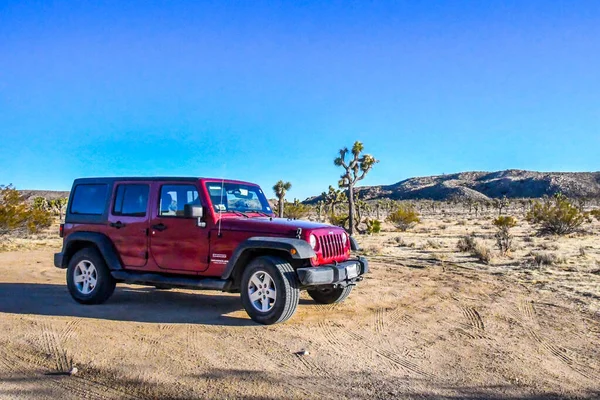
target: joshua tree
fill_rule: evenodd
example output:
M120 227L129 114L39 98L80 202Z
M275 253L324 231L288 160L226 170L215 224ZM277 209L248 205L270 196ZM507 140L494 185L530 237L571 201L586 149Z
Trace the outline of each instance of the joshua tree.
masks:
M341 190L337 190L330 185L327 192L322 192L322 196L325 200L325 204L329 206L332 218L335 215L335 206L340 203L346 201L346 196Z
M348 148L342 148L339 152L340 156L334 159L334 165L343 167L345 171L342 175L338 184L340 188L346 188L349 208L349 234L353 235L355 226L354 215L355 204L354 203L354 188L357 182L363 179L377 161L373 156L367 154L361 155L364 149L363 145L360 141L356 141L351 150L352 157L347 163L346 158L349 152Z
M292 186L290 182L284 182L280 180L273 186L273 190L278 199L278 216L283 219L284 213L284 201L286 192L290 190Z
M324 201L318 201L316 205L316 210L319 223L322 219L322 217L324 206Z

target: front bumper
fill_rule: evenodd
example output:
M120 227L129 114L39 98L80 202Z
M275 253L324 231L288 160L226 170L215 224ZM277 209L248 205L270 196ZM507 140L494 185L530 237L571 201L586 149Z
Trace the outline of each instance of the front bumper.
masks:
M335 284L346 285L355 283L357 281L362 280L362 276L369 271L368 262L366 258L362 257L358 257L358 259L354 259L331 265L326 265L315 267L300 268L296 269L299 280L303 286L311 286Z

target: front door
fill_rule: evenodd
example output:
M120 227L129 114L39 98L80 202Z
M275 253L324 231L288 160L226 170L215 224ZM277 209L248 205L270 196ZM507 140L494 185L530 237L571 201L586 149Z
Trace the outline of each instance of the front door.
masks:
M197 227L197 219L184 217L184 208L185 204L201 205L197 185L189 183L169 183L167 184L157 184L158 200L157 208L153 210L153 217L150 223L150 251L155 262L161 269L172 270L201 272L207 269L209 244L208 237L208 229Z
M108 235L112 241L124 265L128 267L145 267L148 257L148 238L147 234L149 213L148 209L150 186L150 182L117 182L112 201L108 221Z

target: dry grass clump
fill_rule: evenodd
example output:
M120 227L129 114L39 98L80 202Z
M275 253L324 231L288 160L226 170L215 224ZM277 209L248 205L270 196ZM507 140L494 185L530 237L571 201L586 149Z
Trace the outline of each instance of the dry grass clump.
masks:
M440 242L430 239L429 238L423 247L423 249L438 249L442 248L442 244Z
M486 264L490 263L493 258L493 254L490 248L484 244L479 242L471 236L465 236L460 238L457 244L457 249L462 252L467 252L478 259L480 261Z
M479 259L483 263L487 264L491 262L493 258L493 254L491 249L487 246L481 243L476 243L475 247L472 253L472 255Z
M467 223L467 221L465 220L460 220L456 222L456 225L461 226L465 226Z
M557 254L549 252L533 252L529 254L533 259L534 264L538 267L545 266L551 266L559 264L564 264L566 261L565 257L559 256Z
M553 243L543 243L539 245L542 250L551 250L555 251L559 249L559 247L557 244Z
M471 236L464 236L459 239L457 243L457 247L458 251L463 252L471 252L474 250L476 243L475 239Z
M382 253L382 246L381 246L377 244L371 244L373 245L369 245L364 248L363 249L363 253L366 255L378 255Z

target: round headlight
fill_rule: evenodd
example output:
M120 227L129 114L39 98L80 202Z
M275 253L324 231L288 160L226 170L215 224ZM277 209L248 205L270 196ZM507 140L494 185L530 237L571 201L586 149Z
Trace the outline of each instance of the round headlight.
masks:
M348 240L348 235L347 233L343 233L342 238L342 242L344 247L345 246Z
M316 248L317 240L315 235L311 234L309 238L309 243L310 245L313 250Z

